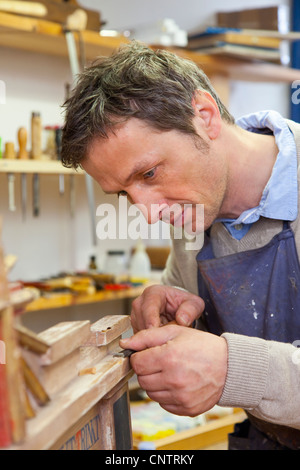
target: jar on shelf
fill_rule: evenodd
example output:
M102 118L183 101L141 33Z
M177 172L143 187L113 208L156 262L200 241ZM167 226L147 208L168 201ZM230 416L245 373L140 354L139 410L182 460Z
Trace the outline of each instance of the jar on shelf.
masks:
M109 250L107 253L105 267L105 272L108 274L118 275L123 274L126 270L126 260L125 251L119 250Z

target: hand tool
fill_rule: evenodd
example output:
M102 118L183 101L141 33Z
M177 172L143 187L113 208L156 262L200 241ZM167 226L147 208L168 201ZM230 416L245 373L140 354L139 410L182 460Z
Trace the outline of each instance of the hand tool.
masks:
M39 175L37 174L33 174L33 213L34 217L35 217L39 216L40 210L39 194L40 190L39 179Z
M11 172L7 174L8 180L8 187L9 205L9 209L10 211L14 211L16 210L15 199L15 175ZM5 158L8 159L15 159L15 152L14 143L12 142L6 142L5 147Z
M21 200L22 218L24 222L26 220L26 216L27 198L27 177L26 173L22 173L21 176Z
M39 112L32 112L31 123L31 155L32 159L40 159L42 151L41 148L42 129L41 122L41 117Z
M34 16L43 17L47 15L47 9L42 3L26 1L0 0L0 11L4 11L15 14L30 15Z
M41 134L42 132L41 117L39 112L32 112L31 123L31 157L34 159L41 159ZM33 187L32 185L33 193L33 213L34 217L38 216L40 211L39 202L39 192L40 188L39 179L39 174L35 173L33 176Z
M18 131L18 135L19 151L18 158L21 159L28 159L29 156L26 148L27 142L27 132L25 127L20 127Z
M28 159L29 157L28 152L26 148L27 142L27 132L25 128L24 127L20 127L18 131L19 153L19 159ZM26 173L22 173L21 176L21 202L22 216L24 222L26 218L27 195L27 177Z
M113 357L122 357L124 358L129 357L133 354L137 352L137 351L130 349L125 349L123 350L122 350L113 354Z
M8 173L8 185L9 203L9 209L10 211L14 211L16 210L15 199L15 175L12 173Z
M16 158L14 144L13 142L6 142L5 145L5 158L8 159L14 159Z

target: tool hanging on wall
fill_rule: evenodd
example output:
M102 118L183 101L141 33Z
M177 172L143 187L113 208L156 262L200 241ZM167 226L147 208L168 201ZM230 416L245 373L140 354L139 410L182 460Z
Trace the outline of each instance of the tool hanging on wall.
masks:
M32 112L31 123L31 158L38 160L41 158L42 150L41 138L42 132L42 128L41 117L39 112ZM39 216L40 212L40 187L39 174L35 173L33 176L32 186L33 194L33 216L35 217Z
M29 156L27 149L26 150L27 144L27 132L25 128L24 127L20 127L18 131L19 154L18 157L19 159L26 160L30 157ZM22 218L24 222L26 218L27 196L27 177L26 173L22 173L21 176L21 202Z
M40 188L39 175L37 174L33 174L32 186L33 190L33 216L35 217L39 216L40 212Z
M16 210L15 199L15 177L14 173L9 172L7 176L8 178L8 191L9 205L9 209L10 211L14 211ZM6 142L5 145L5 158L8 159L15 159L16 157L14 143L12 142Z
M86 188L88 200L90 216L91 223L92 241L94 247L98 246L97 245L96 232L96 214L94 192L93 181L89 174L85 174ZM68 50L69 58L74 84L77 76L80 72L80 68L77 53L76 45L74 35L71 30L65 29L65 34Z
M56 151L57 159L60 160L61 160L61 147L62 131L61 127L57 127L55 130L55 135ZM63 174L59 174L59 191L60 195L63 195L65 191L65 181L64 176Z

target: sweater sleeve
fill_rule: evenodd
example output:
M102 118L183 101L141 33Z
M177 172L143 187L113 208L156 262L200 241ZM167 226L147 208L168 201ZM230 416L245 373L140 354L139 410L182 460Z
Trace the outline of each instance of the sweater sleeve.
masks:
M229 333L225 333L221 336L226 339L228 346L228 371L223 392L218 404L222 406L241 407L260 419L270 422L300 429L300 396L299 392L300 386L300 350L295 345L283 343Z

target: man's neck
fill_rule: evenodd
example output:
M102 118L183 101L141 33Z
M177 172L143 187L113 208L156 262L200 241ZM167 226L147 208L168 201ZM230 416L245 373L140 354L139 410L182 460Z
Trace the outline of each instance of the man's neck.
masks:
M219 216L221 218L228 218L235 219L245 210L258 206L264 189L271 175L273 167L275 163L278 152L278 148L273 136L254 133L244 130L236 126L226 126L223 136L223 148L229 148L227 159L228 163L228 181L227 190Z

